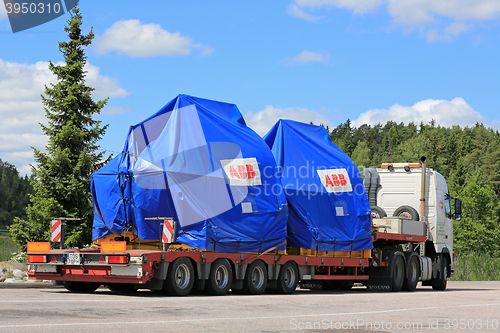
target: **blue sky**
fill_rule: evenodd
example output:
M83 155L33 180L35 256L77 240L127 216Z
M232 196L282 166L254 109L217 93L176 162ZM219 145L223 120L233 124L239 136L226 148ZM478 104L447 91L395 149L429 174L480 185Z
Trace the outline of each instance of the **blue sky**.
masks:
M111 152L121 151L129 127L148 117L180 93L237 104L250 127L262 135L280 118L290 118L307 122L323 123L332 127L351 119L354 125L384 123L389 120L406 123L434 120L444 126L472 126L478 121L500 130L498 93L500 85L500 0L336 0L230 1L83 1L80 5L85 33L92 27L97 38L86 51L88 58L88 84L96 88L94 98L111 98L99 119L110 126L100 146ZM46 141L37 122L46 122L39 96L43 91L43 86L54 80L47 68L47 61L63 61L56 42L68 39L63 29L70 15L64 15L46 24L13 35L4 8L0 6L0 113L3 120L0 124L0 158L17 166L22 174L30 173L29 164L33 162L31 145L43 150Z

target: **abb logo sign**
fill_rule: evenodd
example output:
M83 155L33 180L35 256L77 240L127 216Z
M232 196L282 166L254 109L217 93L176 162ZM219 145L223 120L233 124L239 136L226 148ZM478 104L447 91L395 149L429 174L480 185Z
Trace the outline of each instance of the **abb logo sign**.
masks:
M252 179L256 177L256 173L254 170L253 165L249 164L245 164L247 165L237 165L237 169L233 166L229 166L230 176L233 179Z
M352 192L352 187L349 176L346 169L342 168L340 169L317 170L317 172L322 184L325 188L327 192L333 192L337 193L344 192Z
M221 160L221 165L224 170L230 181L230 185L249 186L261 185L261 177L258 163L256 158L244 158L240 159L235 159Z

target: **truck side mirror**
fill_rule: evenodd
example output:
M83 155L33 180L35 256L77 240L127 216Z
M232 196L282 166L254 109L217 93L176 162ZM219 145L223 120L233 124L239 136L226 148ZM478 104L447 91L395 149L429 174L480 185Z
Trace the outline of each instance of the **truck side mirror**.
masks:
M461 220L462 210L462 200L458 198L456 198L455 201L455 208L454 217L456 221L460 221Z

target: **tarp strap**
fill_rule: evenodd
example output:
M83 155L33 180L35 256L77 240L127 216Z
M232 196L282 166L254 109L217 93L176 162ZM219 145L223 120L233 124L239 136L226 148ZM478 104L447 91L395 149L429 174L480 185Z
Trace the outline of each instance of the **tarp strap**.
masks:
M123 154L127 154L132 156L135 157L139 157L139 156L131 152L123 151L122 152Z
M118 176L127 177L132 178L133 176L131 174L119 173Z
M122 197L124 206L124 210L125 214L124 213L125 219L125 228L126 230L129 226L127 212L126 202L123 191L122 186L122 178L120 177L125 177L124 174L118 174L119 183L119 187L122 192ZM124 181L123 184L125 183Z
M148 139L145 128L143 124L141 124L141 128L148 151L151 161L151 163L155 164L153 163L155 162L154 160L151 149L149 140Z

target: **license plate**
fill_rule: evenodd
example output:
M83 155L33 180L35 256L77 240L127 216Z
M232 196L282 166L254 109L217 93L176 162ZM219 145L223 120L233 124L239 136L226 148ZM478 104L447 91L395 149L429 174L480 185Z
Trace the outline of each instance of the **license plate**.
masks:
M67 256L66 264L69 265L80 265L81 261L80 263L80 254L78 253L68 253Z

